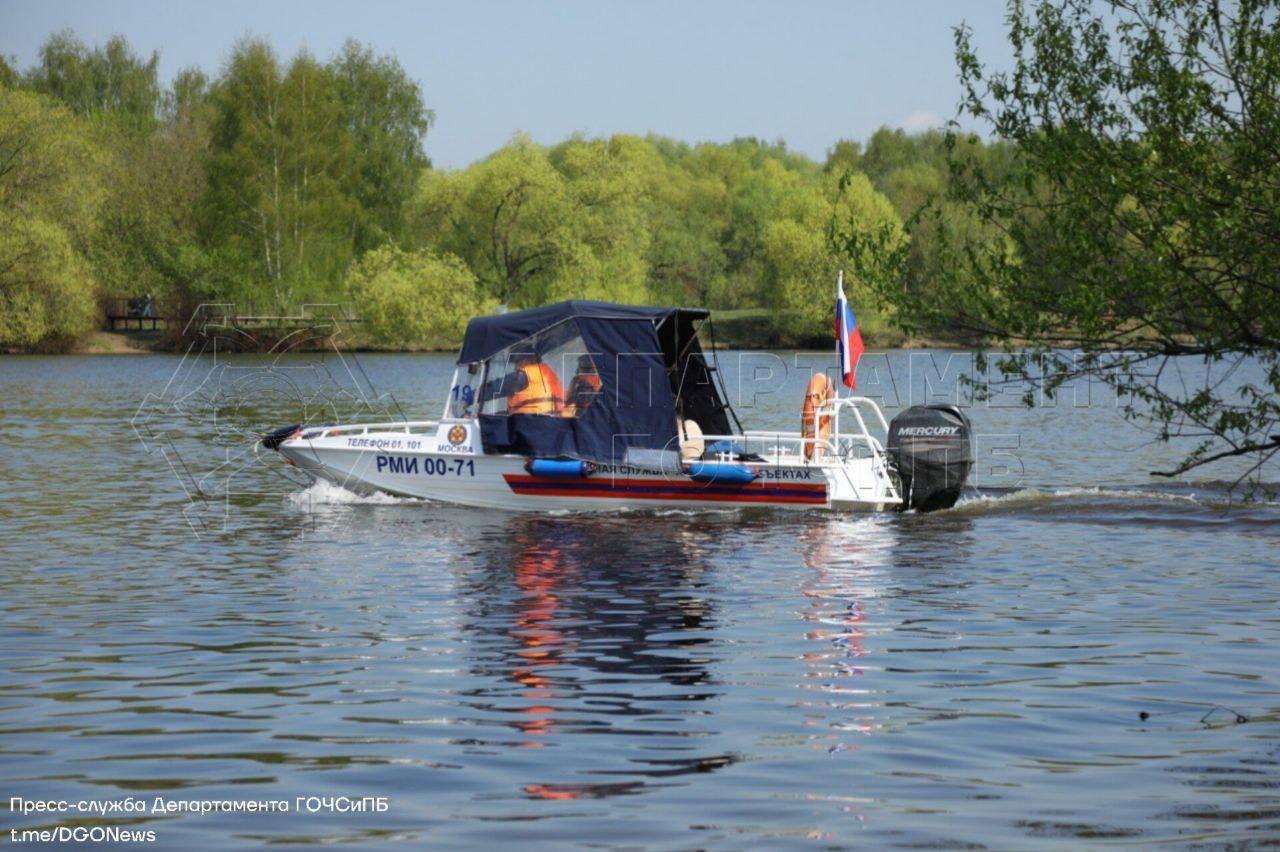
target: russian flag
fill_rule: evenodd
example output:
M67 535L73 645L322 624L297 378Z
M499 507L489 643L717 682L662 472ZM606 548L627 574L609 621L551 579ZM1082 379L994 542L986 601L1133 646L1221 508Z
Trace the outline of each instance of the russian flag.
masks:
M844 384L851 389L856 389L856 369L864 350L864 346L857 320L849 306L843 290L843 273L841 269L838 278L837 289L838 293L835 314L835 334L837 341L840 370Z

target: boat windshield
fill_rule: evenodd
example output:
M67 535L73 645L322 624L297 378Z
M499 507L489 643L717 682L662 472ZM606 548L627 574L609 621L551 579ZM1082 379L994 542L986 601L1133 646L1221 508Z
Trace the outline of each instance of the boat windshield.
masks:
M478 387L482 373L482 364L477 362L458 366L455 371L453 383L446 403L445 420L461 420L470 419L475 416Z
M610 463L622 463L632 450L665 449L676 442L677 399L686 420L694 420L707 434L728 434L727 405L716 388L713 367L706 362L697 339L697 327L706 316L704 311L614 305L600 302L573 301L471 320L458 359L460 365L477 365L479 385L458 384L460 399L469 385L475 392L473 416L478 420L484 453L543 458L568 458Z
M601 382L594 358L587 350L576 322L566 320L501 350L483 363L485 380L479 395L480 413L486 415L524 414L569 418L581 416L601 393Z

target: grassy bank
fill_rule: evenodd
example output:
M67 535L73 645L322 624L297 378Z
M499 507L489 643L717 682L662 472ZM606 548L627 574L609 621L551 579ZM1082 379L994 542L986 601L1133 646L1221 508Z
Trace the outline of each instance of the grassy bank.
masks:
M71 350L72 354L145 354L149 352L160 351L157 347L161 336L158 332L124 332L100 330L93 333L79 343Z

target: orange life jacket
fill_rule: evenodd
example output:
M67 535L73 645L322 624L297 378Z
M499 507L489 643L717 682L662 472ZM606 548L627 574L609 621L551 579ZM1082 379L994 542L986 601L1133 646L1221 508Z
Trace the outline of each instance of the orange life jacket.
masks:
M825 373L817 372L812 377L807 388L802 409L801 435L805 438L816 438L822 441L828 440L831 432L831 417L828 412L819 417L818 412L834 397L834 388ZM820 459L826 449L815 442L804 442L803 452L806 460Z
M600 391L602 386L600 376L595 373L577 373L571 381L570 388L566 398L566 406L575 410L586 408Z
M513 393L508 401L508 412L512 414L556 414L562 410L564 403L563 389L555 372L551 367L541 362L522 365L519 369L524 373L527 381L524 388Z

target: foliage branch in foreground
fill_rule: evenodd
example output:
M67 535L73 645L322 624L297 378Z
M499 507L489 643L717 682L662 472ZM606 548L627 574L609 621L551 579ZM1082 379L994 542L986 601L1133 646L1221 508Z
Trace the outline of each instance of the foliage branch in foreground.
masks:
M1016 381L1050 397L1068 383L1096 380L1116 389L1125 417L1152 426L1157 439L1189 441L1183 461L1158 475L1177 475L1225 457L1247 457L1242 478L1256 480L1280 446L1280 3L1247 0L1229 6L1203 0L1056 0L1034 5L1015 0L1008 7L1013 69L994 73L980 62L966 27L956 31L956 55L965 95L959 110L1014 145L1016 155L996 173L952 132L947 204L967 206L985 233L961 233L941 215L942 203L925 206L910 224L912 232L927 221L936 235L942 273L930 288L904 289L889 276L875 276L881 295L898 306L897 319L909 329L942 329L1002 348L991 373L982 358L973 384L981 395L995 383Z

